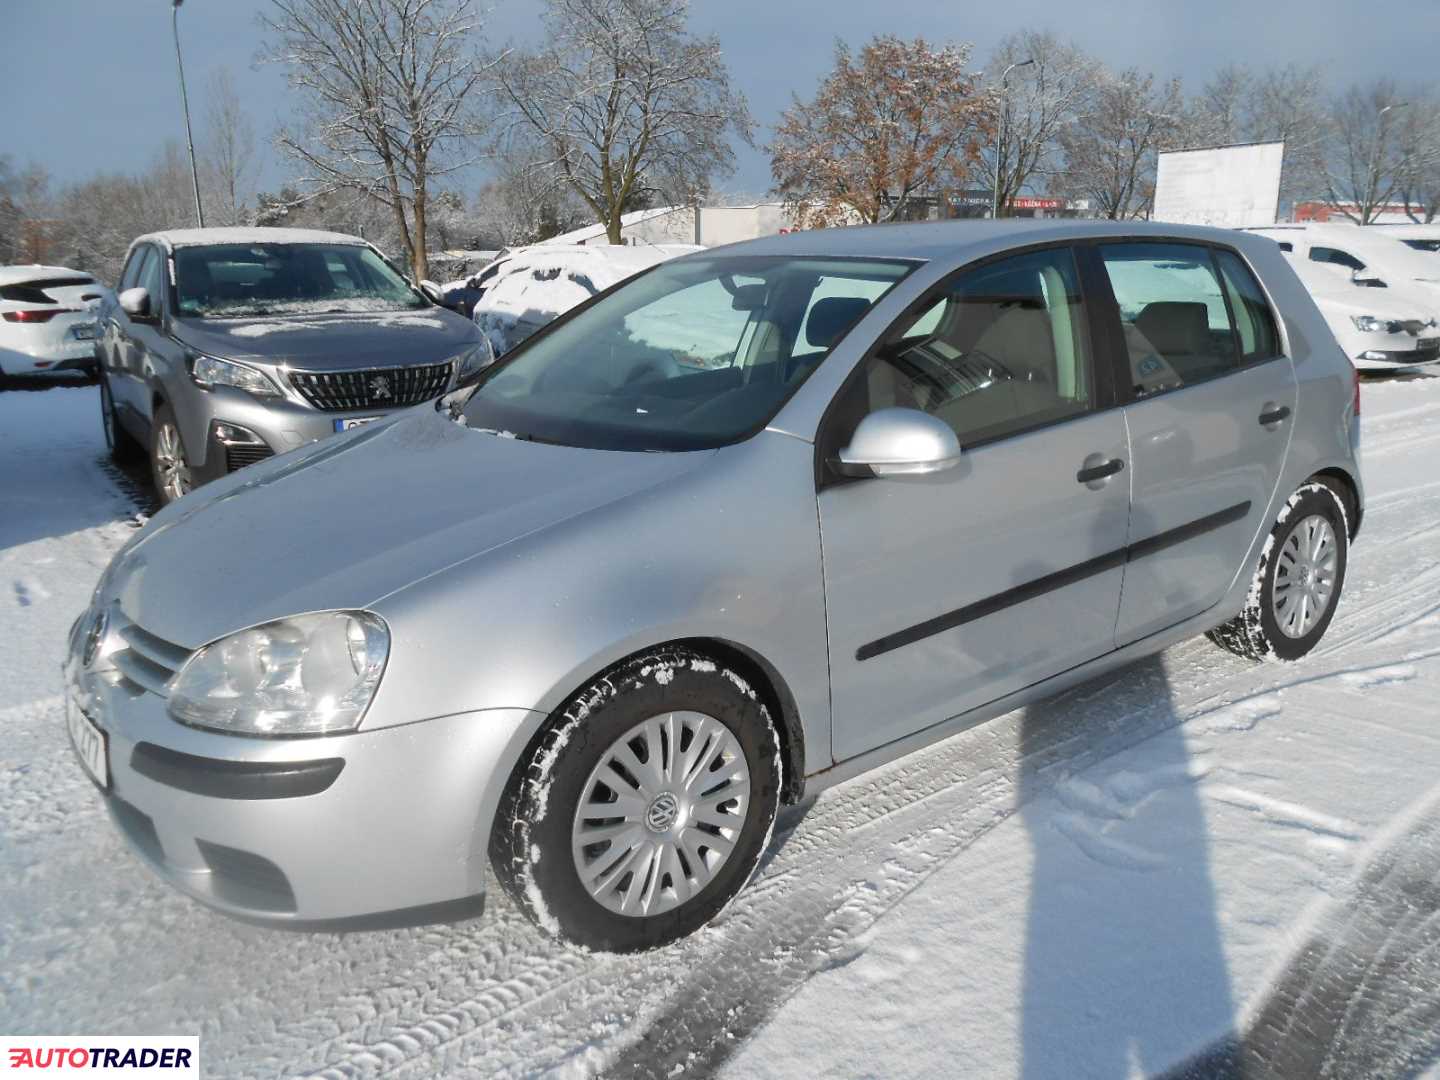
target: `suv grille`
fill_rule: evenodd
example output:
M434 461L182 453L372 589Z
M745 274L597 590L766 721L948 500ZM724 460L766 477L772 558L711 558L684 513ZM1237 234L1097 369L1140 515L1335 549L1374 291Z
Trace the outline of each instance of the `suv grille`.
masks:
M448 387L452 366L447 363L409 367L382 368L340 372L289 372L289 380L308 402L318 409L329 411L390 408L412 405L438 397Z

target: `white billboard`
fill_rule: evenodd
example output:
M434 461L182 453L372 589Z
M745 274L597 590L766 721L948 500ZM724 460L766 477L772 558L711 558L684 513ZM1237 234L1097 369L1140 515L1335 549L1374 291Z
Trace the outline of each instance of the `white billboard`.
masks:
M1161 152L1158 156L1157 180L1153 217L1155 221L1235 228L1274 224L1276 220L1284 147L1283 141Z

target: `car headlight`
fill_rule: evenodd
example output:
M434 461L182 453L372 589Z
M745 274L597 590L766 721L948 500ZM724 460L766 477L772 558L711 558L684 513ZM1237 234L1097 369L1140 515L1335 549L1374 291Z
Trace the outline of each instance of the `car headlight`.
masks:
M200 354L193 358L191 372L193 380L202 387L227 386L238 388L257 396L267 397L282 396L279 387L263 372L246 364Z
M1399 333L1401 328L1399 323L1368 315L1352 316L1352 321L1358 330L1362 332L1370 332Z
M481 342L460 356L457 361L455 379L456 383L462 382L495 361L494 349L487 338L482 338Z
M169 696L169 711L175 719L188 725L239 734L267 736L315 735L355 730L380 681L389 651L389 630L379 616L359 610L299 615L243 630L205 646L190 657L177 676Z

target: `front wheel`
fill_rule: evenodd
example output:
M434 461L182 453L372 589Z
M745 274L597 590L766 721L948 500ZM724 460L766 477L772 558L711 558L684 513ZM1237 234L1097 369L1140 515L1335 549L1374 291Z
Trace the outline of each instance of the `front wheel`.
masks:
M150 454L152 477L155 489L162 503L167 505L182 497L193 488L192 472L186 457L178 426L172 409L167 403L156 407L152 421Z
M712 920L751 877L768 842L778 807L782 768L776 733L769 712L744 678L703 654L684 648L664 648L627 662L584 689L534 744L508 784L492 833L491 857L498 880L518 906L545 931L601 951L632 952L661 946L691 933Z
M1341 497L1328 485L1314 480L1303 485L1287 501L1262 552L1243 611L1234 618L1206 635L1222 648L1249 659L1299 660L1316 646L1332 620L1343 587L1348 559L1348 523Z

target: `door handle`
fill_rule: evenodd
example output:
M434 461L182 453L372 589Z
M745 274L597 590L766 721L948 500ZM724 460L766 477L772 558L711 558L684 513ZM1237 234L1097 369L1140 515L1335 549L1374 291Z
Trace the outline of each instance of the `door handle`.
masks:
M1081 483L1089 483L1107 478L1121 471L1125 467L1122 459L1112 459L1101 464L1081 469L1076 473L1076 480Z
M1265 410L1259 416L1258 421L1262 426L1269 427L1276 425L1287 419L1291 414L1291 409L1287 406L1271 407L1267 405Z

